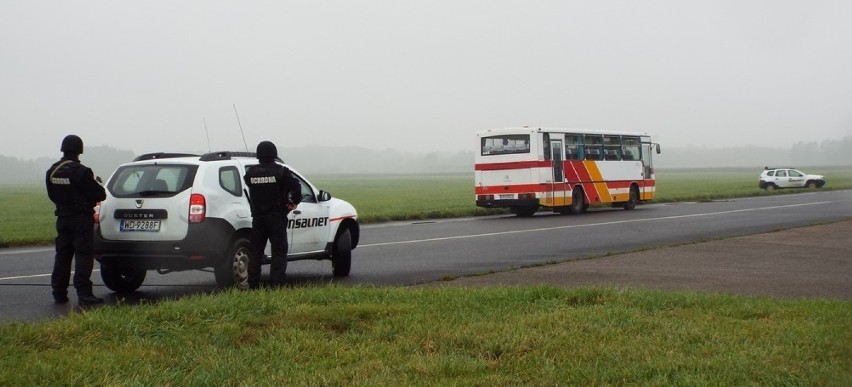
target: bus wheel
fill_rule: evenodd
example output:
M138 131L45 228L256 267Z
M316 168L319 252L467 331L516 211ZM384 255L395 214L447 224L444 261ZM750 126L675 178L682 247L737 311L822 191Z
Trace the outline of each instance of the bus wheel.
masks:
M536 211L538 210L538 206L527 206L525 207L515 207L511 208L511 212L516 215L520 217L529 217L533 216Z
M632 210L635 208L639 201L639 197L638 190L635 186L631 186L629 196L629 198L627 202L625 202L623 208L626 210Z
M570 213L574 214L578 214L582 213L586 211L589 206L585 204L584 193L581 187L573 190L572 199L572 203L570 207Z

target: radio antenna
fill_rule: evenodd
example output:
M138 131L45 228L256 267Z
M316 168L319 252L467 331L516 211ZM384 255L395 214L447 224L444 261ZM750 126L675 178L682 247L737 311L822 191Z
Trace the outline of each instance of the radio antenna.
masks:
M245 148L247 153L249 151L249 149L246 142L243 130L238 114L235 104L233 104L234 109L237 121L240 128L241 133Z
M208 152L212 152L210 142L209 132L208 131L206 122L206 118L207 117L203 118L204 127L208 145Z

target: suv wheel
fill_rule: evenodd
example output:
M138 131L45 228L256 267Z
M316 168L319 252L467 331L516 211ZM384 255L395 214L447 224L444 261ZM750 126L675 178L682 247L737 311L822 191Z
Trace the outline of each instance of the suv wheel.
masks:
M250 243L248 239L240 237L236 239L231 247L228 251L226 258L222 264L214 268L214 273L218 287L224 287L222 288L235 286L240 289L248 289L248 283L247 279L248 275L249 251Z
M768 183L765 188L768 191L773 191L778 187L775 184L769 183Z
M351 256L352 246L350 229L346 228L345 230L339 233L334 244L335 248L332 258L333 275L337 277L344 277L349 275L351 267Z
M814 189L818 187L817 186L816 182L812 180L807 182L806 187L810 189Z
M144 281L147 271L144 269L139 269L108 265L101 265L101 276L104 283L108 288L118 293L131 293L138 289Z

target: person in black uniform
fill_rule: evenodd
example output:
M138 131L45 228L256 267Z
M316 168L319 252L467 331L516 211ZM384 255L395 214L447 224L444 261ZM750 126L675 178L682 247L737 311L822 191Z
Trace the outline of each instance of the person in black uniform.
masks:
M83 143L81 138L75 135L68 135L62 141L61 150L64 154L61 160L53 164L47 172L45 181L48 195L56 207L55 211L57 236L55 240L55 260L51 279L52 293L56 303L64 303L68 301L67 289L69 285L72 259L76 262L73 283L80 304L100 304L104 300L94 295L90 278L94 263L93 252L94 226L93 214L95 205L106 198L105 189L95 180L92 170L79 162L79 155L83 153Z
M256 155L260 163L247 170L244 180L249 190L249 194L252 218L252 230L250 238L250 246L248 272L248 283L250 288L258 288L260 284L262 258L268 239L271 244L272 259L270 271L270 281L274 287L284 284L287 261L288 244L287 239L287 214L295 208L301 200L301 186L288 168L276 163L277 149L273 142L263 141L257 145Z

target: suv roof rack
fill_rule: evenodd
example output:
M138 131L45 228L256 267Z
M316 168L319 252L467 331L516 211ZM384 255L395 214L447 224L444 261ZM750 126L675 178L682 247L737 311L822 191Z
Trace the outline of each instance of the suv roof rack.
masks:
M238 157L257 158L256 152L230 151L222 151L218 152L213 152L204 154L200 156L199 161L205 161L229 160L233 158ZM282 159L278 157L274 159L283 163Z
M168 158L187 157L194 157L198 156L197 154L179 153L154 152L156 153L149 153L138 156L132 161L140 161L147 160Z
M226 151L222 151L218 152L212 152L201 155L199 159L201 161L229 160L235 157L252 157L256 158L256 153L252 152Z

